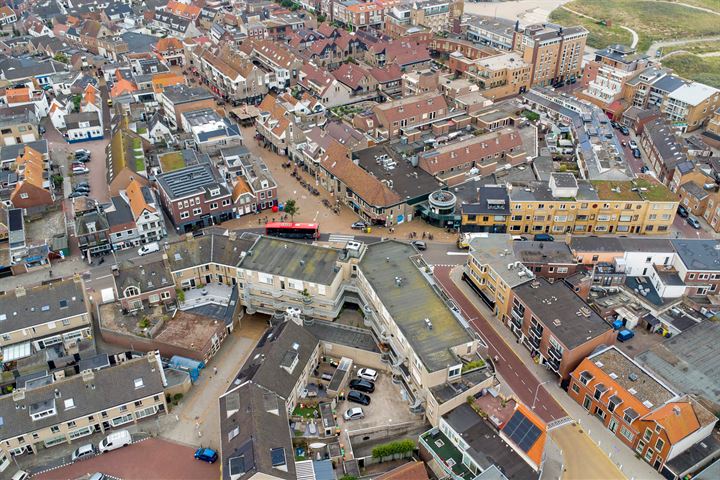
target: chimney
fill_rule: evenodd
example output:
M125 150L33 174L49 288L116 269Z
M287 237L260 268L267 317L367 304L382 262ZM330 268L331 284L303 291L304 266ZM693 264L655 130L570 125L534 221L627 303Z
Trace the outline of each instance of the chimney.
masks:
M20 285L15 288L15 293L16 297L23 297L26 295L26 291L24 286Z
M81 372L82 378L84 382L91 382L94 378L94 373L92 369L86 369Z

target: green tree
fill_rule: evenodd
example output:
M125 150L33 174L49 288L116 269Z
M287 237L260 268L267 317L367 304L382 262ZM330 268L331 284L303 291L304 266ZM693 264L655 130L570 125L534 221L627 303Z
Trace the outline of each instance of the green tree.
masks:
M74 95L72 98L74 109L74 111L78 112L80 109L80 107L82 99L81 95Z
M318 14L316 18L318 23L324 23L326 20L326 16L322 14Z
M59 62L67 64L69 61L68 57L62 52L59 52L54 55L53 59Z
M284 212L289 215L291 216L291 221L294 221L294 215L298 213L299 209L299 208L296 204L296 200L287 200L284 206Z
M60 174L55 174L51 176L52 183L55 188L59 188L62 186L63 180L63 176Z

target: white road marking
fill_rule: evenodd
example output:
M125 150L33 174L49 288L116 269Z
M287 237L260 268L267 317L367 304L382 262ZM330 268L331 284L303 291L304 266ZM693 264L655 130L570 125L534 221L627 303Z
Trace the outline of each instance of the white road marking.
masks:
M468 255L468 252L446 252L446 255L451 256L464 256Z

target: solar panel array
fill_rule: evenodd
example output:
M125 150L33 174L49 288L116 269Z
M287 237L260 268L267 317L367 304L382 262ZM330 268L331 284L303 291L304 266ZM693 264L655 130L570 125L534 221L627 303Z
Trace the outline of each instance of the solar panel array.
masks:
M520 449L527 453L534 446L542 431L524 415L520 411L516 411L503 429L508 438L514 442Z

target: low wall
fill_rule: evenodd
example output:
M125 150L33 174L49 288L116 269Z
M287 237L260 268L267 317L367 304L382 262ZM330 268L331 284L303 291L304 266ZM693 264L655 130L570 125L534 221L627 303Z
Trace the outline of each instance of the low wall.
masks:
M380 353L360 349L343 345L322 341L321 344L323 355L339 360L343 357L347 357L353 359L353 364L362 367L368 367L380 371L389 371L389 365L382 362Z
M170 357L177 355L200 361L205 361L205 356L203 352L191 350L157 341L157 340L133 336L101 328L100 329L100 336L105 342L116 345L128 350L146 352L158 350L163 357Z

